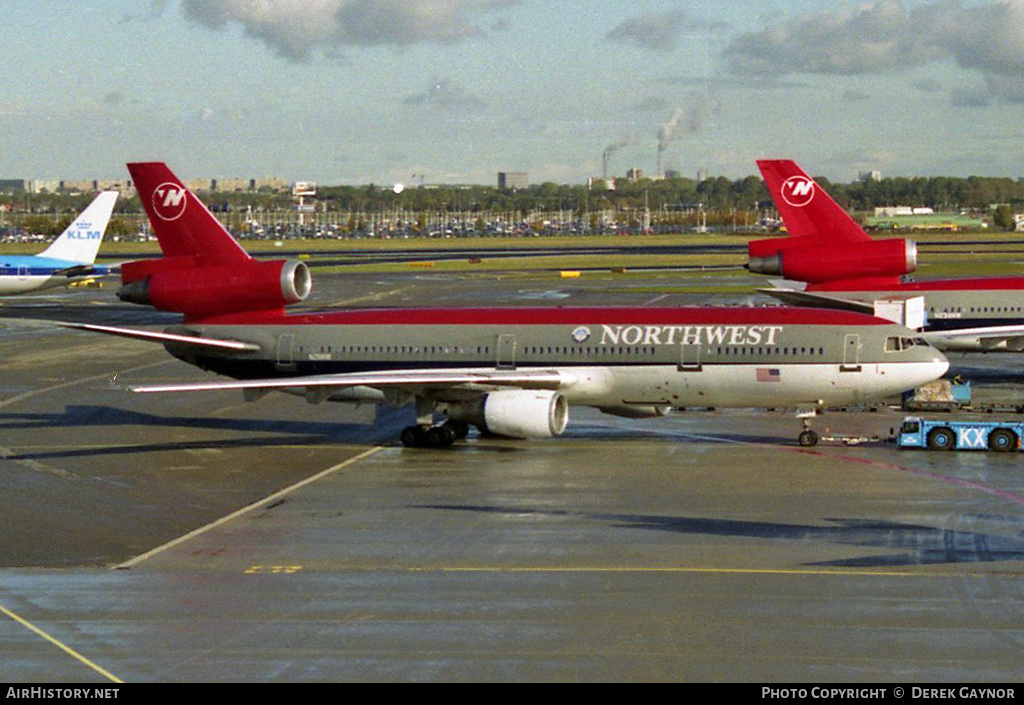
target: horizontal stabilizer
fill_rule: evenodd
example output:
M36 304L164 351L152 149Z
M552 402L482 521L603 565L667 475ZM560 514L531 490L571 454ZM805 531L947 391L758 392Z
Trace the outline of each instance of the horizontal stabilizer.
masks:
M259 345L240 341L173 334L155 331L151 331L81 323L54 321L53 325L72 329L89 331L147 341L162 343L178 343L213 349L237 351L257 351L261 349Z
M105 270L94 265L90 264L82 264L55 271L52 274L59 276L65 276L70 278L75 277L81 277L96 274L106 274Z
M1024 325L1008 325L1004 326L978 327L926 332L922 336L930 343L940 350L993 352L998 351L1024 351Z
M873 303L850 300L839 297L787 288L764 288L756 291L770 296L790 305L815 308L825 308L863 313L874 315L874 308Z

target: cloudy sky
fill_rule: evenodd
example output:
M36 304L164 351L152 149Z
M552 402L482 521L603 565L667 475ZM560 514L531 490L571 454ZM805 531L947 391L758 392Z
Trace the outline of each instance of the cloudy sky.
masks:
M757 157L794 157L813 173L848 182L861 170L878 169L885 175L1024 175L1024 0L561 0L4 0L0 68L0 178L123 178L126 160L166 160L182 177L276 177L332 183L495 183L497 171L527 171L532 182L578 183L602 172L604 154L613 175L635 166L653 175L659 163L691 176L701 169L735 178L756 172Z

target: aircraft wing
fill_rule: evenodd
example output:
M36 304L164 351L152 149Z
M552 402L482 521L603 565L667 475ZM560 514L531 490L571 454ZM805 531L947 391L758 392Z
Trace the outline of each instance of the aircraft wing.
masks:
M528 369L506 370L495 368L464 368L460 369L392 370L357 373L332 374L251 380L218 380L196 383L131 386L129 390L139 393L227 390L266 390L295 388L320 389L362 386L376 388L405 388L411 391L430 388L448 388L460 386L511 387L530 389L555 389L575 383L577 377L567 372L550 369Z
M237 389L259 391L302 388L313 390L339 389L349 387L369 387L377 389L403 389L408 390L495 387L514 387L526 389L556 389L576 383L578 378L564 371L537 368L509 370L495 368L479 367L475 368L376 371L372 372L316 375L252 380L217 380L208 382L158 385L144 385L129 387L132 392L145 393L222 390ZM258 351L259 345L247 342L101 325L55 321L48 321L44 323L67 328L162 343L170 342L214 349L241 351Z
M968 328L926 332L920 335L939 350L1009 351L1024 351L1024 325L1000 326Z
M210 338L198 336L192 336L101 325L56 321L48 321L49 324L72 329L89 331L136 339L162 343L180 343L215 349L239 351L257 351L261 349L259 345L252 343L234 340Z

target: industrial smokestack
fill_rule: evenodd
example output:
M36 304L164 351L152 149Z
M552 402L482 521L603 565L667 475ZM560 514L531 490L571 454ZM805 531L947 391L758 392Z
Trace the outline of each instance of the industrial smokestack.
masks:
M621 140L606 147L603 152L602 158L603 164L602 177L606 182L608 177L607 171L609 158L619 149L626 146L630 143L630 140Z

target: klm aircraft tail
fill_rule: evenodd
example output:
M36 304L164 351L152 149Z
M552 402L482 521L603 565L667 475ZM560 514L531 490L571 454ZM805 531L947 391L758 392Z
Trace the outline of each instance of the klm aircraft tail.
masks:
M117 191L106 191L100 193L92 202L44 252L40 253L39 257L44 257L86 264L94 263L118 195Z

